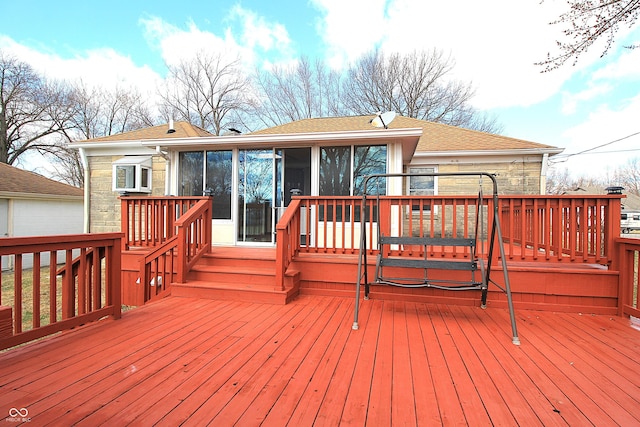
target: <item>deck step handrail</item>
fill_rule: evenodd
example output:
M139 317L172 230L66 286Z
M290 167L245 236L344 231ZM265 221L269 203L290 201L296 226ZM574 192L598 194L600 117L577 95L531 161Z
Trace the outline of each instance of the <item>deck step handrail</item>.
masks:
M177 234L177 221L191 208L201 200L211 200L207 197L185 196L122 196L121 201L121 229L125 234L122 244L122 250L125 251L134 248L142 248L155 247L162 244Z
M1 272L0 276L12 274L13 283L10 300L0 295L0 308L2 321L10 320L10 325L0 324L0 349L4 349L84 324L108 316L117 319L121 314L121 241L123 233L84 234L0 238L0 261L8 256L13 262L13 272ZM33 317L29 323L22 317L26 314Z
M211 225L212 217L211 204L211 198L207 198L197 202L175 222L176 234L140 259L139 284L144 285L144 302L167 293L172 282L184 283L188 273L198 260L206 253L210 253L212 236Z

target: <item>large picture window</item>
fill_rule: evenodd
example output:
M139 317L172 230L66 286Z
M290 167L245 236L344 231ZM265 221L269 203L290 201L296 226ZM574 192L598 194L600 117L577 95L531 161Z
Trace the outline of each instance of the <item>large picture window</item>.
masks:
M384 174L387 170L387 145L377 145L375 146L354 146L320 147L320 176L319 195L336 196L345 196L362 194L365 176L376 174ZM379 182L369 182L367 191L371 194L386 194L386 182L382 178Z
M377 145L373 146L354 146L320 147L320 177L319 196L341 196L362 195L364 188L364 180L366 176L376 174L385 174L387 170L387 145ZM322 205L319 211L320 220L332 220L341 221L350 219L351 212L342 213L342 206L334 206L330 204L326 208ZM384 178L369 180L367 186L367 193L385 195L387 184ZM355 220L359 221L359 212L356 212Z

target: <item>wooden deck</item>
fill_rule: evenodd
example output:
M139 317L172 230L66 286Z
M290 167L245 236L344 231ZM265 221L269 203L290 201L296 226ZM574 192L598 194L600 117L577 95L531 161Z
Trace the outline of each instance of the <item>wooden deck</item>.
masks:
M172 297L124 313L121 320L105 320L0 354L0 410L5 418L12 408L26 409L32 425L213 425L220 426L395 425L581 425L640 425L640 332L630 327L626 318L516 310L522 346L512 345L507 310L377 300L363 301L359 330L352 331L354 298L301 296L286 306Z

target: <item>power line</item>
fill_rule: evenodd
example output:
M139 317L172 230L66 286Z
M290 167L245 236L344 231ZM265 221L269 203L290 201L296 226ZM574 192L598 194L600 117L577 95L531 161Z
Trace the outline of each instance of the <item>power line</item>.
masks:
M571 157L588 153L590 154L599 154L617 152L636 151L640 151L640 149L633 149L613 151L606 151L594 153L589 153L591 151L622 141L630 138L634 136L640 135L640 131L626 136L591 148L581 151L577 153L567 154L560 154L554 157L561 157L564 159L561 161L565 161Z

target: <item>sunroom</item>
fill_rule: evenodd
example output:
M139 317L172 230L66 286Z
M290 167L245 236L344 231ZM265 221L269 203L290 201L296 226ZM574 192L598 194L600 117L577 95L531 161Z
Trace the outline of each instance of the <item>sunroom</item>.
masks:
M275 226L294 195L329 196L352 196L361 194L364 177L371 174L401 173L404 165L410 161L422 132L420 128L410 129L375 129L368 131L331 132L282 135L231 135L219 137L151 140L143 141L142 145L163 154L166 162L169 179L165 184L170 196L199 196L208 195L213 197L213 244L234 245L273 245L275 241ZM391 179L377 184L374 191L379 194L402 195L403 181ZM320 210L310 214L323 216L324 212ZM352 211L339 214L352 215Z

